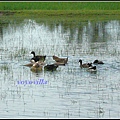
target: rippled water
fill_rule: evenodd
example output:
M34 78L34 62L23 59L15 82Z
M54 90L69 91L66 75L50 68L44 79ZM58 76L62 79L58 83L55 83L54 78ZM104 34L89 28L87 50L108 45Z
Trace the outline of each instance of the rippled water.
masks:
M120 116L120 55L119 57L120 49L120 21L115 19L116 20L90 21L77 21L59 20L53 19L52 21L48 19L43 19L38 21L34 18L32 19L25 19L21 22L17 22L16 19L10 22L5 24L1 23L0 26L0 73L0 117L3 118L119 118ZM38 55L47 55L45 63L50 64L55 62L52 58L52 54L61 57L68 57L68 64L65 66L59 66L56 71L52 72L48 71L43 71L39 73L35 73L31 71L29 67L23 66L21 65L27 64L32 56L30 52L34 50ZM92 62L96 59L102 60L105 64L101 65L97 65L97 73L90 73L85 69L81 69L78 62L80 58L83 60L83 63L88 62ZM45 84L18 84L18 81L34 81L42 79L48 82Z

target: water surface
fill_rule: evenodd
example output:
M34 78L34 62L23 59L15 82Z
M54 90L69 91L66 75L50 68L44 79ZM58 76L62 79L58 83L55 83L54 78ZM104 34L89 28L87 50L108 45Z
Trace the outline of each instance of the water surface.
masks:
M92 20L81 20L75 19L71 21L68 19L43 19L39 18L25 18L21 21L14 19L11 21L5 23L1 22L0 27L0 73L0 117L3 118L119 118L120 116L120 88L119 90L120 82L120 55L119 57L120 49L120 20L116 19L91 21ZM59 66L56 71L52 72L43 70L39 73L35 73L31 71L29 67L23 66L23 65L28 63L33 56L29 53L34 50L37 55L46 55L46 64L50 64L55 63L51 56L55 55L61 57L68 57L68 63L64 66ZM97 65L97 73L90 73L85 69L81 69L79 65L79 59L83 59L83 63L88 62L92 62L96 59L102 60L105 64L101 65ZM47 81L47 84L18 84L18 81L35 81L40 79L44 79L44 81Z

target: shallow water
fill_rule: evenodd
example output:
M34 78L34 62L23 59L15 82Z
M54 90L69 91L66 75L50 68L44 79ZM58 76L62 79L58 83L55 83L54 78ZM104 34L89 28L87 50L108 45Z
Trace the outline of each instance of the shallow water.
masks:
M102 21L82 21L78 21L58 20L54 19L51 21L48 19L41 20L39 17L39 23L35 18L29 19L24 18L23 21L17 22L16 19L8 23L4 24L0 23L0 72L1 70L0 79L0 117L3 118L119 118L120 116L120 73L119 75L120 67L120 55L119 57L120 49L120 20L115 19ZM38 73L32 72L29 67L23 66L23 65L28 63L33 56L29 53L34 50L37 54L46 55L46 64L55 63L51 56L55 55L61 57L68 57L68 63L64 66L59 66L56 71L52 72L48 71L42 71ZM80 58L83 60L83 63L88 62L92 62L96 59L102 60L105 64L101 65L97 65L97 73L91 73L85 69L81 69L78 62ZM36 81L42 79L48 83L44 84L30 83L26 84L18 84L18 81Z

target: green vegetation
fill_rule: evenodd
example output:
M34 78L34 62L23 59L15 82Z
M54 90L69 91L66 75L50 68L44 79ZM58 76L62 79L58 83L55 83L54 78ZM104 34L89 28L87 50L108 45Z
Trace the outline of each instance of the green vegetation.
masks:
M0 10L120 10L120 2L0 2Z
M9 69L8 65L6 64L1 66L0 65L0 69L1 71L6 70L8 71Z
M41 2L37 1L39 2L0 2L0 15L13 15L13 14L17 15L30 16L36 15L43 16L71 16L76 15L74 16L87 15L120 15L120 2Z

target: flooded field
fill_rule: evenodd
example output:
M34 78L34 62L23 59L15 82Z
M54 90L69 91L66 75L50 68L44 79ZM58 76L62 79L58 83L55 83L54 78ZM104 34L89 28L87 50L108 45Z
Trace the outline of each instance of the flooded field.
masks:
M48 18L44 19L38 18L26 18L20 21L14 19L10 21L8 16L8 22L0 22L0 73L0 117L3 118L119 118L120 116L120 20L115 19L109 20L99 20L95 21L87 20L76 20L70 21L67 19L58 19L54 18L52 20ZM36 55L47 55L45 62L47 64L51 64L55 62L52 57L54 55L65 58L68 57L68 63L64 66L59 66L56 71L44 71L44 68L40 73L31 72L30 67L22 66L29 63L32 56L31 51L35 51ZM84 68L80 69L79 59L82 59L83 63L92 62L97 59L101 60L105 63L96 65L98 71L94 73L89 72ZM47 83L43 84L38 84L34 82L41 79ZM27 84L19 83L19 81L28 81L28 82ZM29 82L33 80L34 83Z

